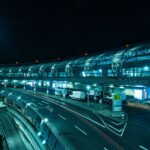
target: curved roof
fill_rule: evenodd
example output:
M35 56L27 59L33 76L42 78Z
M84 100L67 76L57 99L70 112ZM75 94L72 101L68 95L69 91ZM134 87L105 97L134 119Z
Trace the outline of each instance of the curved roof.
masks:
M83 57L74 59L70 59L62 61L56 62L43 63L39 64L26 65L7 67L6 66L1 68L0 67L0 72L11 73L11 72L15 73L22 72L40 72L44 70L48 70L50 71L55 68L67 68L76 66L77 67L84 67L86 66L93 67L97 65L110 65L114 63L117 63L126 61L133 61L135 60L135 56L139 60L147 59L150 60L150 43L146 43L148 44L137 45L124 48L118 49L120 51L115 52L111 52L93 55ZM146 56L146 58L143 57Z

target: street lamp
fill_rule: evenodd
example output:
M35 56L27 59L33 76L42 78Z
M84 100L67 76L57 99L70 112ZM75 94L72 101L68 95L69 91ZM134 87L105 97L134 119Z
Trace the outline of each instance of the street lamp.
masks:
M87 94L88 98L87 96L88 100L88 107L89 105L89 91L91 88L90 84L89 86L88 84L86 88L87 90Z
M3 91L2 89L1 94L4 93L4 89Z
M17 101L22 98L19 96L17 97Z
M40 124L41 126L44 122L47 123L48 122L48 118L44 118L44 120L43 118Z
M46 93L48 94L49 92L47 89Z
M27 116L27 107L32 105L30 104L32 103L27 103L25 109L25 113Z
M9 92L8 97L13 94L11 92L10 94Z
M48 108L50 112L51 116L51 130L52 132L52 128L53 118L53 114L52 114L54 110L54 109L55 108L51 107L49 108Z
M113 88L114 88L114 85L112 84L108 87Z
M38 136L42 136L40 135L42 134L39 130L38 135Z
M34 93L36 91L36 87L34 87Z
M7 86L6 82L4 85L5 89Z
M4 80L2 84L4 84L5 89L7 86L8 80Z
M45 118L44 121L45 123L48 122L48 118Z
M26 105L26 109L28 106L31 106L31 103L27 103Z
M124 88L123 84L121 87L120 85L120 89L124 89Z
M46 140L43 140L42 143L43 145L46 144Z
M46 92L48 95L49 91L48 88L49 84L47 82L46 86L47 84L47 88Z
M90 85L87 85L86 89L87 87L87 90L90 90L91 86L90 88Z

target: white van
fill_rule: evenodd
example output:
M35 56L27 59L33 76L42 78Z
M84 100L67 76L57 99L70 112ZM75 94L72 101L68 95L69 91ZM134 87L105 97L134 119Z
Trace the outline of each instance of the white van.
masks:
M73 91L71 95L70 96L71 98L81 100L85 100L86 96L86 95L84 91Z

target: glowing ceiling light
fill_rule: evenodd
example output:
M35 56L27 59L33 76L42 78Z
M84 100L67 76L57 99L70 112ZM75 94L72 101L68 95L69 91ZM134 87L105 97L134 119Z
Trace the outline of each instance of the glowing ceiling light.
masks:
M114 85L112 84L108 87L113 88L114 88Z
M144 69L144 71L149 71L149 67L147 66L145 66Z

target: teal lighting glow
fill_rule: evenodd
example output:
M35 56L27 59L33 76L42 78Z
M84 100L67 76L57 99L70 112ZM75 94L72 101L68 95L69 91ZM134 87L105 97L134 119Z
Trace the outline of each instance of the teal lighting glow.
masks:
M114 88L114 85L112 84L111 83L110 88Z
M48 122L48 118L45 118L44 121L45 123Z
M102 69L99 69L99 72L102 73Z
M87 85L86 89L87 87L87 90L90 90L91 86L90 88L90 85Z
M17 100L21 99L20 95L19 97L18 95Z
M85 77L86 77L86 75L85 71L82 71L82 76Z
M8 96L12 95L12 93L9 93Z
M41 136L41 132L39 130L38 135L39 136Z
M46 140L43 140L42 143L43 145L46 144Z
M144 71L149 71L149 67L147 66L145 66L144 69Z
M120 89L124 89L124 86L120 86Z
M31 106L31 103L27 103L26 106L26 107Z

